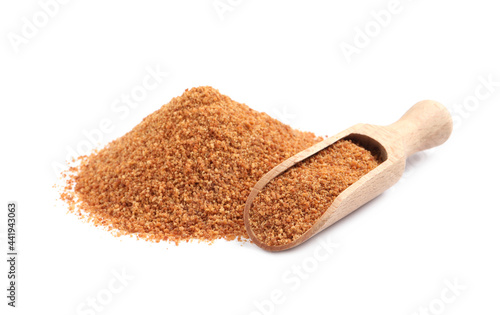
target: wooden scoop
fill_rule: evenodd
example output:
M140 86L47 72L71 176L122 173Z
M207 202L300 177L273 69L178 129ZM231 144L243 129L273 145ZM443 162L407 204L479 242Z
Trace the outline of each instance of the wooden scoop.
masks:
M263 249L271 251L281 251L297 246L344 217L374 198L395 184L401 177L405 169L406 158L419 151L431 148L444 143L449 137L452 131L453 125L451 116L448 110L438 102L427 100L415 104L399 121L387 126L381 126L365 124L358 124L334 136L330 137L291 157L275 167L261 178L252 189L247 200L244 211L244 221L246 230L253 242ZM326 211L308 231L295 240L285 245L270 246L259 240L253 232L249 220L249 214L252 203L257 194L273 179L297 163L309 157L342 139L350 139L381 158L381 164L362 177L338 195L334 201Z

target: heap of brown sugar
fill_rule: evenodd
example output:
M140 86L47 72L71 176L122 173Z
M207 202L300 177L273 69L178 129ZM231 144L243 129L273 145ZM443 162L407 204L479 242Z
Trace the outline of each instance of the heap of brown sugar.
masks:
M297 131L263 113L258 112L221 94L211 87L199 87L188 90L181 96L175 98L145 119L127 134L109 144L98 152L82 158L79 166L70 170L68 184L60 196L70 205L71 211L99 226L103 226L121 234L134 234L139 237L151 240L185 241L194 239L209 241L221 238L229 240L247 238L243 220L243 211L246 199L251 189L261 176L285 159L321 140L311 133Z
M349 140L340 140L309 158L295 165L269 182L255 198L249 213L249 220L253 232L258 239L267 245L274 246L288 244L302 235L312 226L327 209L338 195L348 187L379 164L378 159L369 151L353 143Z

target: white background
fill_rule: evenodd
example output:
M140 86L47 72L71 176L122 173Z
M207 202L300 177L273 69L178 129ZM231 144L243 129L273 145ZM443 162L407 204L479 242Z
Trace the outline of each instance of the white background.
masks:
M387 9L391 1L230 1L232 10L219 15L212 1L69 1L46 20L38 1L3 1L0 7L1 38L0 42L1 226L1 314L307 314L419 314L419 306L433 314L498 314L500 310L500 240L498 194L498 130L500 86L487 89L480 80L500 81L499 6L492 0L459 1L401 0L382 27L371 13ZM119 239L77 219L57 203L55 164L63 163L70 149L82 148L86 133L96 129L103 118L112 121L114 131L105 133L102 144L123 135L146 116L186 89L209 84L232 98L298 128L322 135L333 135L359 122L387 125L400 117L409 107L421 99L435 99L452 110L456 124L452 138L440 148L411 157L405 176L396 186L301 247L281 253L268 253L251 244L221 241L211 244L153 244L128 238ZM6 228L7 201L19 202L19 276L18 309L6 307ZM127 114L111 109L112 102L140 87L149 67L170 73ZM321 241L333 240L339 246L320 263L314 255ZM289 282L294 266L308 269L301 282ZM37 33L27 37L21 32L34 17L38 18ZM359 49L347 59L340 45L355 45L355 37ZM134 279L116 283L116 273L124 272ZM271 307L269 298L277 290L284 296ZM85 303L97 297L98 313ZM364 33L367 26L370 37L363 42L358 28ZM449 291L449 283L458 281L459 290ZM120 292L107 291L111 282ZM17 47L11 40L25 37Z

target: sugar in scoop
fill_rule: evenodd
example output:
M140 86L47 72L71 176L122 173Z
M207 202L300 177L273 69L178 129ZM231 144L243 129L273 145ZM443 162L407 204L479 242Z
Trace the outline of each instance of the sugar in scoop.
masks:
M341 140L305 160L298 163L270 181L256 197L253 202L249 214L249 223L256 237L264 243L270 246L285 245L297 239L311 228L316 221L322 216L338 195L364 175L379 165L379 160L371 152L349 140Z

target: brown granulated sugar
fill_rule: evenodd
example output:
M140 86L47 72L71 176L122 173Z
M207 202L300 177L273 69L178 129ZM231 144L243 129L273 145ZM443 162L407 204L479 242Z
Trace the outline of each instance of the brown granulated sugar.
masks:
M258 239L269 246L285 245L295 240L309 230L313 225L332 203L337 196L348 187L379 164L378 159L369 151L348 140L340 140L309 158L298 163L268 183L255 198L249 213L249 220L253 232Z
M250 190L262 175L287 158L323 139L311 133L297 131L263 113L253 110L246 105L234 101L210 87L199 87L188 90L181 96L175 98L145 119L128 133L110 143L98 152L81 158L79 166L70 169L67 185L61 193L61 198L67 202L71 211L99 226L105 227L117 234L134 234L141 238L156 241L165 240L175 242L193 240L211 241L221 238L229 240L247 238L243 220L243 209Z

